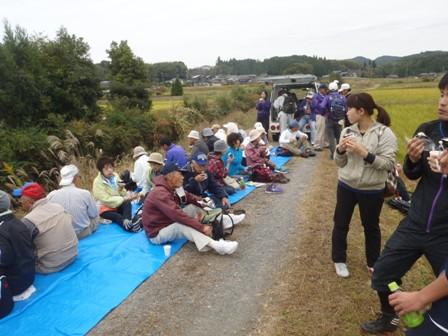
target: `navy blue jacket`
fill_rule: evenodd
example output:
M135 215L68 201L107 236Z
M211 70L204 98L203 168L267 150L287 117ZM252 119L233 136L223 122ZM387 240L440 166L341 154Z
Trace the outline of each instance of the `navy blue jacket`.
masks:
M412 163L406 155L403 169L405 174L408 178L413 180L420 179L413 195L410 209L408 215L413 222L418 224L419 228L423 229L427 232L448 232L448 185L447 178L442 176L442 174L433 172L430 168L427 159L429 152L425 151L420 160L416 163ZM448 122L442 122L438 120L434 120L423 124L419 126L415 133L424 132L437 145L439 140L444 137L448 137Z
M193 178L198 174L192 170L191 165L187 164L186 168L183 172L184 176L184 189L189 192L198 196L207 197L207 193L209 193L220 199L227 196L227 195L223 187L217 183L216 179L207 171L208 178L202 182L198 182Z
M35 275L35 256L31 233L27 227L11 213L0 216L0 275L6 275L13 295L20 294L29 287L33 283Z

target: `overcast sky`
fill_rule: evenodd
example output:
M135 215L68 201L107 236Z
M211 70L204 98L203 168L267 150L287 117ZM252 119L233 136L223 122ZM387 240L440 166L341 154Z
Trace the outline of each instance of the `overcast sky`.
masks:
M164 0L160 1L116 0L0 0L0 17L14 26L19 25L31 33L41 33L52 39L59 27L64 26L69 32L85 39L91 47L90 53L95 63L107 58L106 50L112 41L127 40L134 53L149 63L165 61L184 61L189 68L204 65L214 65L218 55L223 59L234 58L240 59L247 58L263 59L275 56L286 56L294 54L316 55L333 59L344 59L361 55L372 58L384 55L402 56L429 50L448 50L448 0L411 1L407 0L373 0L369 1L355 0L315 1L285 0L281 1L251 0ZM2 37L4 29L1 25L0 32Z

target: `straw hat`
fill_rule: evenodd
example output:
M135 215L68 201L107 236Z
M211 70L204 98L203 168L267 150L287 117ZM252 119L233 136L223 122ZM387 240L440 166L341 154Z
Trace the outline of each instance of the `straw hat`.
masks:
M250 143L251 142L259 138L259 137L265 132L260 129L254 129L249 132Z
M154 163L162 165L164 164L163 155L157 152L154 152L150 154L148 160L149 163Z

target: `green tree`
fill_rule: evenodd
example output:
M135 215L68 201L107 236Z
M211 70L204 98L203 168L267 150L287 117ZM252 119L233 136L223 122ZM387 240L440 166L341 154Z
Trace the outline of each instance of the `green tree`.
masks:
M45 93L50 84L47 79L45 72L41 64L41 60L39 46L41 42L37 38L29 36L24 29L17 27L13 30L7 22L4 27L5 31L3 41L0 46L0 119L4 121L8 126L17 127L39 122L46 117L50 108L50 99Z
M181 82L177 77L176 79L173 83L171 87L171 96L182 96L183 94L183 87Z
M109 50L107 50L110 60L110 71L112 78L112 82L110 92L112 98L116 98L128 104L128 107L136 107L142 110L147 110L151 107L151 102L149 98L149 92L144 88L147 81L148 70L143 61L140 57L135 56L130 47L128 46L127 41L121 41L120 43L112 42Z
M78 38L74 35L70 35L65 28L61 28L57 33L56 39L42 43L41 50L41 62L47 74L49 80L53 85L49 86L47 92L50 99L51 106L50 111L64 116L66 120L81 119L81 118L94 119L99 113L99 109L97 105L97 100L101 95L99 84L99 78L96 76L95 67L89 56L89 46L82 38Z

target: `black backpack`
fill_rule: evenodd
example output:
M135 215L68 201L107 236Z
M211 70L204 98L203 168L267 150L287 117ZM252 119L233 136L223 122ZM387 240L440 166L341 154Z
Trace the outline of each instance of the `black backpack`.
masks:
M223 215L228 215L228 212L223 210L220 208L216 208L207 211L202 221L203 224L210 225L212 226L212 238L215 240L225 239L226 236L232 235L234 228L233 221L231 217L229 216L232 222L232 226L228 229L224 229L223 222Z
M0 276L0 319L8 315L12 310L14 306L13 297L12 293L7 280L6 276L2 275L4 276Z
M346 103L343 97L339 94L335 95L331 95L329 96L330 104L330 118L333 120L337 121L345 119L347 107L346 108Z
M287 95L284 100L282 111L288 114L293 114L295 113L297 108L296 103L296 102L293 96L289 95Z

